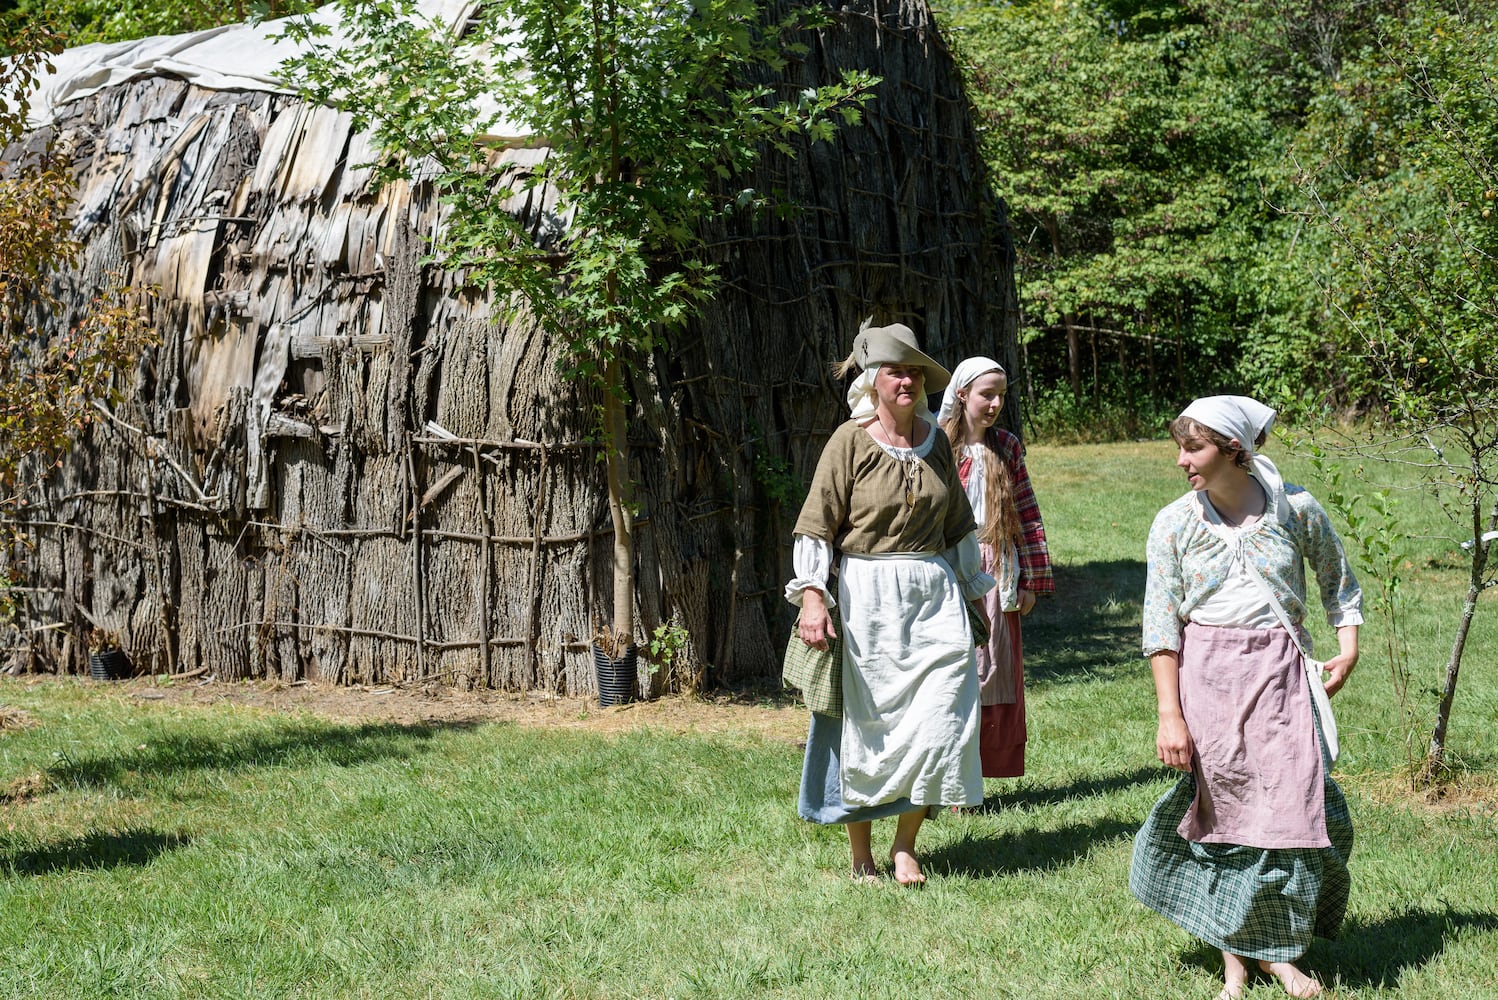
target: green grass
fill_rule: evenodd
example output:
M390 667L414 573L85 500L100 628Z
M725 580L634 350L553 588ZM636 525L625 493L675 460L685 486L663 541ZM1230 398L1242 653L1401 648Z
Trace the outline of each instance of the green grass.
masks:
M27 712L34 726L0 733L0 993L3 997L788 997L1211 998L1218 988L1218 956L1138 905L1126 888L1131 836L1170 778L1153 760L1153 692L1136 649L1144 535L1155 510L1183 490L1168 444L1031 448L1029 459L1058 564L1059 594L1026 620L1031 734L1026 778L990 783L986 811L936 820L921 835L930 882L922 891L849 885L842 831L803 824L793 810L801 755L793 743L748 735L603 734L499 725L346 725L231 706L183 707L126 700L103 686L69 680L0 682L0 704ZM1469 768L1450 801L1434 806L1403 795L1387 672L1368 651L1338 709L1346 749L1339 770L1358 830L1351 914L1339 941L1315 943L1306 961L1343 996L1486 1000L1498 995L1498 807L1493 793L1498 684L1492 673L1496 609L1486 600L1458 700L1450 742ZM1418 570L1417 669L1438 677L1462 579L1434 547ZM1283 995L1263 982L1248 992L1256 1000Z

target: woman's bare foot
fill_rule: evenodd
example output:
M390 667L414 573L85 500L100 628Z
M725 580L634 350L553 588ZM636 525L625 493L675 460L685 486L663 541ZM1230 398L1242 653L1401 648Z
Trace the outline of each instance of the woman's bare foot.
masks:
M879 874L877 866L871 855L863 858L855 857L852 862L851 875L852 881L856 883L869 884L877 883L879 879Z
M1307 998L1319 995L1323 988L1321 983L1312 976L1308 975L1289 962L1270 962L1259 960L1259 967L1279 980L1288 995L1295 998Z
M928 807L920 806L899 815L890 855L897 881L906 886L923 884L926 879L915 853L915 845L919 830L927 815Z
M896 879L903 885L916 885L924 883L926 879L918 860L913 852L902 848L896 848L891 851L890 857L893 864Z
M1249 971L1245 959L1229 952L1223 951L1224 969L1224 988L1217 996L1216 1000L1240 1000L1247 982Z

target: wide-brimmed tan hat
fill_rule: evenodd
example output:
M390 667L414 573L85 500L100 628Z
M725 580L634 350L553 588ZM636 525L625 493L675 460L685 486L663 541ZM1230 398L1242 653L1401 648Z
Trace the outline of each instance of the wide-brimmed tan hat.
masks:
M928 393L940 393L950 381L950 372L919 349L916 334L907 326L897 323L882 327L871 327L863 329L854 341L852 358L864 371L884 364L916 366L925 371L924 390Z

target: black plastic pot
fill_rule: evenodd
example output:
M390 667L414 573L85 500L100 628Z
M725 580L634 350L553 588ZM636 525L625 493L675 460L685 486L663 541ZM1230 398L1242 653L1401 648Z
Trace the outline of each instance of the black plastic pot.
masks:
M600 707L607 707L629 703L635 700L635 690L638 677L637 658L638 648L632 645L627 648L623 658L611 659L595 644L592 648Z
M109 649L89 653L90 677L98 681L111 681L124 679L130 675L130 662L124 651L117 649Z

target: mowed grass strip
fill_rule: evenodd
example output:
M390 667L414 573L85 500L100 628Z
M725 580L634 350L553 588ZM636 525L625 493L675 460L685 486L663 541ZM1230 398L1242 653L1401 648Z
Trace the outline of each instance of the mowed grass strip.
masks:
M990 782L986 809L930 822L921 840L931 881L922 891L848 883L843 832L801 823L793 811L801 755L794 743L747 734L603 733L484 724L346 724L226 705L206 708L135 702L85 680L0 681L0 704L23 712L30 725L0 734L0 997L907 997L1212 997L1220 986L1218 957L1136 903L1126 889L1131 835L1172 777L1154 761L1154 696L1137 645L1144 534L1156 509L1184 489L1167 442L1030 449L1029 460L1058 565L1059 593L1026 621L1030 742L1026 778ZM1498 810L1494 797L1494 623L1480 618L1452 725L1452 745L1469 769L1444 802L1411 799L1398 770L1404 760L1390 683L1371 640L1349 691L1336 701L1346 749L1339 770L1358 828L1351 913L1341 940L1316 943L1307 960L1338 996L1488 999L1498 995ZM1437 685L1463 577L1434 541L1415 572L1417 665L1422 684ZM1282 996L1272 983L1255 984L1250 998ZM890 821L874 833L887 846Z

